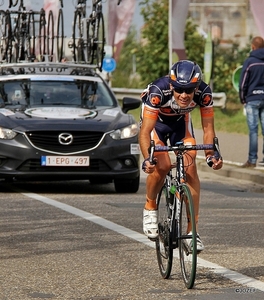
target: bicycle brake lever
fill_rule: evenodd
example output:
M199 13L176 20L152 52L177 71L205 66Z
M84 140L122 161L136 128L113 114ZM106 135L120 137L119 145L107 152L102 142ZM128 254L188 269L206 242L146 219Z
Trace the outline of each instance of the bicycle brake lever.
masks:
M154 158L155 143L154 140L151 140L150 144L149 153L149 160L150 164L153 164L151 165L155 164L153 157Z
M221 159L222 161L222 157L220 151L219 142L217 137L214 137L214 141L213 139L214 145L215 156L217 159Z

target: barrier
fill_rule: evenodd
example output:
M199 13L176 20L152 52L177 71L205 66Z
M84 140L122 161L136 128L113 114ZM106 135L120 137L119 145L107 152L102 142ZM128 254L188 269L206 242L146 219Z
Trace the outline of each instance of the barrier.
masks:
M132 97L139 98L141 93L142 93L143 89L135 89L117 88L112 88L112 90L118 99L121 99L125 97ZM214 107L219 107L223 109L226 107L226 93L222 92L218 93L213 93Z

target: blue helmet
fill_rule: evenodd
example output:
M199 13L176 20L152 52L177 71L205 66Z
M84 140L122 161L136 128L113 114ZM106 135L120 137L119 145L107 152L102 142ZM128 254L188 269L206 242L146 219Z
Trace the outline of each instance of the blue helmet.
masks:
M174 88L195 88L199 86L202 80L202 72L199 66L199 65L194 62L187 60L183 60L179 61L173 65L170 71L169 78L170 76L170 82Z

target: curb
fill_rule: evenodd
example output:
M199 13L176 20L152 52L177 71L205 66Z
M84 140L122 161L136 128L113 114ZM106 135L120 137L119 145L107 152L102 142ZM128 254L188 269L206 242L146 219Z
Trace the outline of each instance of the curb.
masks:
M235 164L224 163L222 169L216 171L208 167L208 166L204 160L205 159L196 158L196 161L198 170L209 173L213 173L221 176L234 178L242 180L250 181L255 183L258 184L264 185L264 168L259 168L258 170L257 168L251 169L244 169Z

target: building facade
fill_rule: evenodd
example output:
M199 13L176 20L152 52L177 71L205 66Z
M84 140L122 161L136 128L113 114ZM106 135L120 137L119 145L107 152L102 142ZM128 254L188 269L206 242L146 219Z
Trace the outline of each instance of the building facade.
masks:
M243 47L247 45L252 36L260 35L259 31L256 25L250 6L250 0L217 0L213 1L205 0L191 0L189 7L189 15L198 26L200 30L205 33L211 32L212 38L220 41L220 45L225 46L234 42L238 42Z

